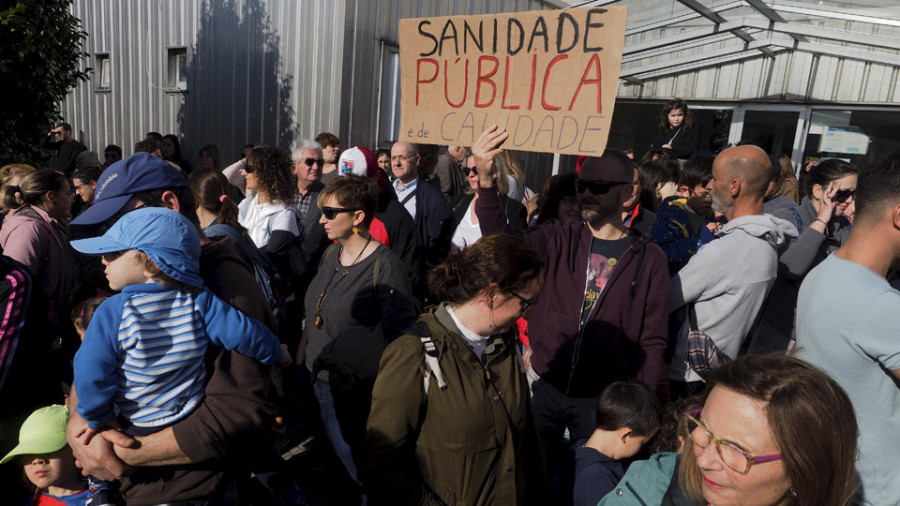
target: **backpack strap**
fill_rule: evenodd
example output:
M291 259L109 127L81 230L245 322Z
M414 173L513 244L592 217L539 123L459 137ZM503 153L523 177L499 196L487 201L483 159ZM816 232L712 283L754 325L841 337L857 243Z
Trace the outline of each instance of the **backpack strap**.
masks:
M382 251L380 251L376 257L373 269L373 274L372 285L374 289L377 285L377 281L380 268L380 263L384 255L386 255L390 248L385 247Z
M328 258L334 251L338 249L339 243L335 242L328 247L325 251L320 259L319 264L320 269L326 258Z
M422 336L420 338L423 345L425 362L425 367L426 373L423 377L423 382L424 390L427 397L431 376L434 375L440 389L446 390L447 384L442 370L439 363L437 350L431 336Z
M415 196L416 192L415 190L414 190L404 197L400 202L401 206L405 206L405 204ZM422 181L418 182L421 183Z

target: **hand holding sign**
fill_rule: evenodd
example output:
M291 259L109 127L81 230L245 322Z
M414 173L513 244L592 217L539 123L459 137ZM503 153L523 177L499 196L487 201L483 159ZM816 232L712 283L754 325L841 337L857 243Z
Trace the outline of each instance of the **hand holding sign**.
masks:
M506 129L500 128L496 125L492 125L480 135L478 139L472 147L472 152L475 163L476 170L479 178L479 185L483 188L489 188L494 186L494 158L504 150L500 147L507 139L510 136Z

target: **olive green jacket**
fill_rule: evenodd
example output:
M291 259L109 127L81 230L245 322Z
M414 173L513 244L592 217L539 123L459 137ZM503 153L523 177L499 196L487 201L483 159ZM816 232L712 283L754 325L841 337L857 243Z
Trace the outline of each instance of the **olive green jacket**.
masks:
M543 465L536 433L530 414L528 387L520 357L516 350L514 333L492 338L485 350L482 363L459 333L445 306L441 305L420 317L419 321L427 325L436 347L447 386L443 391L432 376L427 394L423 386L424 350L419 335L404 335L390 344L383 354L373 393L373 401L367 427L367 460L363 477L372 504L520 505L525 503L527 482L529 503L539 501L543 488Z

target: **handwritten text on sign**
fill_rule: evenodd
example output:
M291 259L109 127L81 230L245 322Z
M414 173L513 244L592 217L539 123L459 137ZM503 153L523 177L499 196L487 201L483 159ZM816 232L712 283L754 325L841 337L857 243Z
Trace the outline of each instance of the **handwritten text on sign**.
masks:
M400 140L421 143L471 146L483 130L492 124L503 126L511 132L506 148L531 151L576 154L600 154L605 147L614 104L623 47L626 16L626 7L607 7L525 12L493 15L400 19L401 90L402 94Z

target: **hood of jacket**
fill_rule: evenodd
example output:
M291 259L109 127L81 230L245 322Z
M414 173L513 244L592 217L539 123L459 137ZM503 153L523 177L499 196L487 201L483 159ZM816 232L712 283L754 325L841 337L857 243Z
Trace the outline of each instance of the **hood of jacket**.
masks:
M786 220L769 215L751 215L740 217L729 222L718 232L717 236L721 238L730 234L743 233L766 241L775 248L781 247L788 239L798 237L797 227Z

